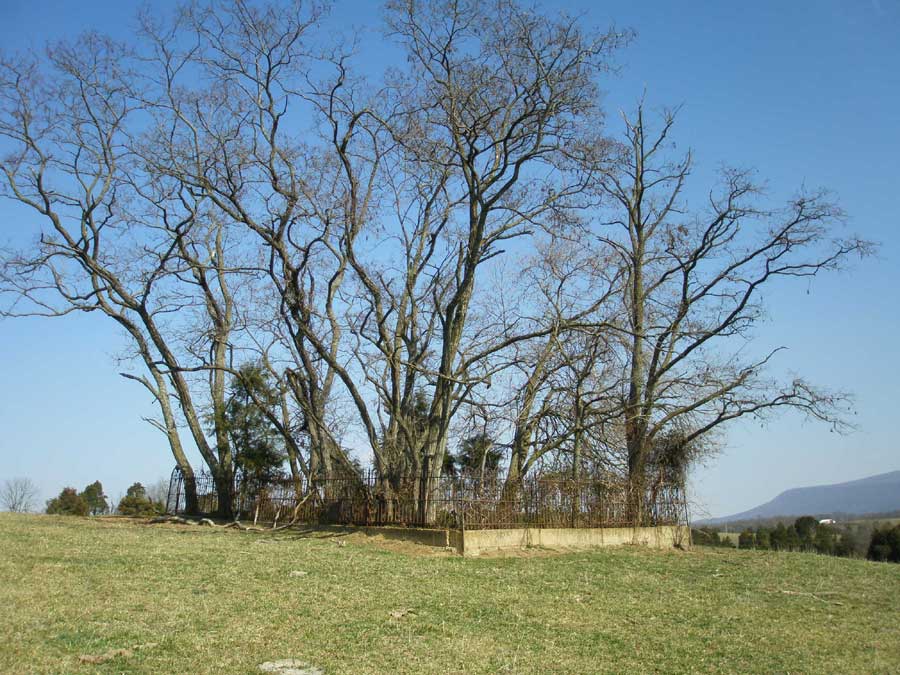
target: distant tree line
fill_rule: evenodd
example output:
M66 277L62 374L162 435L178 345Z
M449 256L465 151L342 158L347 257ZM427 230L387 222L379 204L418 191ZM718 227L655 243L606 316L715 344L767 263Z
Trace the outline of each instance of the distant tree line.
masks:
M891 527L879 528L876 527L873 531L867 553L867 559L875 561L900 563L900 524Z
M86 486L80 493L73 487L65 487L58 496L47 501L45 513L55 515L74 515L78 516L97 515L106 515L110 509L107 497L99 480Z
M864 539L868 540L870 534L871 526L882 521L900 521L900 510L893 511L879 512L861 514L836 511L817 513L813 515L819 520L827 519L833 521L834 526L841 530L848 528L858 530L860 525L865 532ZM739 533L748 528L754 530L760 527L774 528L780 522L787 524L795 521L797 515L791 516L783 514L766 517L756 517L718 522L716 526L720 532L724 530L731 532Z
M816 552L821 554L848 557L853 556L856 550L855 542L849 533L839 531L831 525L822 523L812 516L803 516L796 519L793 524L786 525L780 522L773 528L761 527L756 529L746 528L739 535L738 548L749 549Z
M778 522L772 526L745 527L738 536L737 548L746 549L811 552L842 557L865 557L873 561L900 562L900 524L894 526L878 527L877 523L869 530L860 527L838 526L820 522L813 516L801 516L791 524ZM693 544L715 547L735 548L734 542L727 536L708 526L691 530Z
M94 516L109 514L112 510L100 481L95 481L79 492L74 488L65 486L58 496L47 501L45 513L53 515ZM159 494L159 489L153 489L157 494L151 496L139 481L130 486L115 508L115 513L119 515L138 517L157 516L165 511L165 504Z

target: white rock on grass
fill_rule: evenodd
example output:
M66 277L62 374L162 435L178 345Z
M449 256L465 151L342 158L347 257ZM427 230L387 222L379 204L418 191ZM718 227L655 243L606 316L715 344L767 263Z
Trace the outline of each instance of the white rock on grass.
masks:
M275 661L262 663L258 667L261 672L270 673L274 673L277 675L325 675L325 671L321 668L310 665L306 662L294 659L284 659Z

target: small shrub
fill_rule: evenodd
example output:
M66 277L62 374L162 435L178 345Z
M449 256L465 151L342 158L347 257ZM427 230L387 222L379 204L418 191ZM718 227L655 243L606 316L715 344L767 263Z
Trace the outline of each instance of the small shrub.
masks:
M161 513L160 505L152 501L146 494L145 489L141 483L136 483L129 487L126 494L120 501L117 510L120 515L136 517L146 517L158 515Z

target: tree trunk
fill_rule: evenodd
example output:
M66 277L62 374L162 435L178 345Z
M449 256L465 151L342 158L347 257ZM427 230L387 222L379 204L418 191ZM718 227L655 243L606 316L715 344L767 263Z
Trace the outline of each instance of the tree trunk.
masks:
M183 478L183 484L185 495L185 514L190 515L197 515L200 511L195 476L191 465L184 452L170 400L165 378L156 367L152 365L151 370L157 385L156 396L162 412L165 429L170 448L177 465L181 471Z
M626 514L629 522L632 526L637 527L643 524L645 513L646 470L645 461L646 455L642 441L636 440L629 444L628 467L629 471L626 496L627 501Z
M186 515L199 515L199 503L197 494L196 479L192 467L188 464L183 465L179 464L183 478L183 485L185 497L185 507L184 511Z
M423 525L433 524L437 519L437 508L436 497L438 492L447 442L446 435L443 430L434 426L430 426L427 433L422 462L419 474L421 477L418 488L420 519Z
M221 518L229 520L235 518L234 505L234 473L230 466L226 467L222 466L214 475L214 479L217 497L217 506L216 515Z

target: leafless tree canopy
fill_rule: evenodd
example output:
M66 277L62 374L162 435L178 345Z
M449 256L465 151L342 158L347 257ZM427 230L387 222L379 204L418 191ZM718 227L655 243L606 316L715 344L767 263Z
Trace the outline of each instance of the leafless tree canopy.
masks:
M790 408L842 428L847 397L794 378L781 382L768 367L778 351L746 358L766 287L832 270L870 249L861 239L833 235L844 216L824 192L800 193L784 207L771 207L749 172L727 171L702 210L688 212L684 205L692 158L670 153L675 113L647 121L643 106L625 117L620 138L607 129L600 93L630 32L587 30L577 17L543 15L512 0L433 2L392 0L384 6L385 31L403 55L380 79L360 77L355 52L323 28L324 6L296 2L269 4L235 1L191 5L172 16L140 14L141 34L129 45L92 33L36 56L2 58L0 74L1 195L32 209L37 229L33 244L2 254L0 309L6 317L98 312L129 339L127 378L142 385L158 404L158 417L147 420L164 434L185 480L189 510L200 510L187 449L195 447L215 481L225 516L236 469L235 450L225 422L230 383L253 367L273 383L269 394L245 387L283 443L296 489L319 476L356 476L361 456L386 477L411 474L434 486L467 440L480 439L482 476L489 449L504 456L498 470L513 487L536 467L573 475L610 473L631 478L640 492L653 480L682 478L687 464L715 446L713 435L732 419Z
M4 510L15 513L24 513L32 511L36 505L38 494L37 486L28 478L14 478L5 480L0 488L0 503Z

